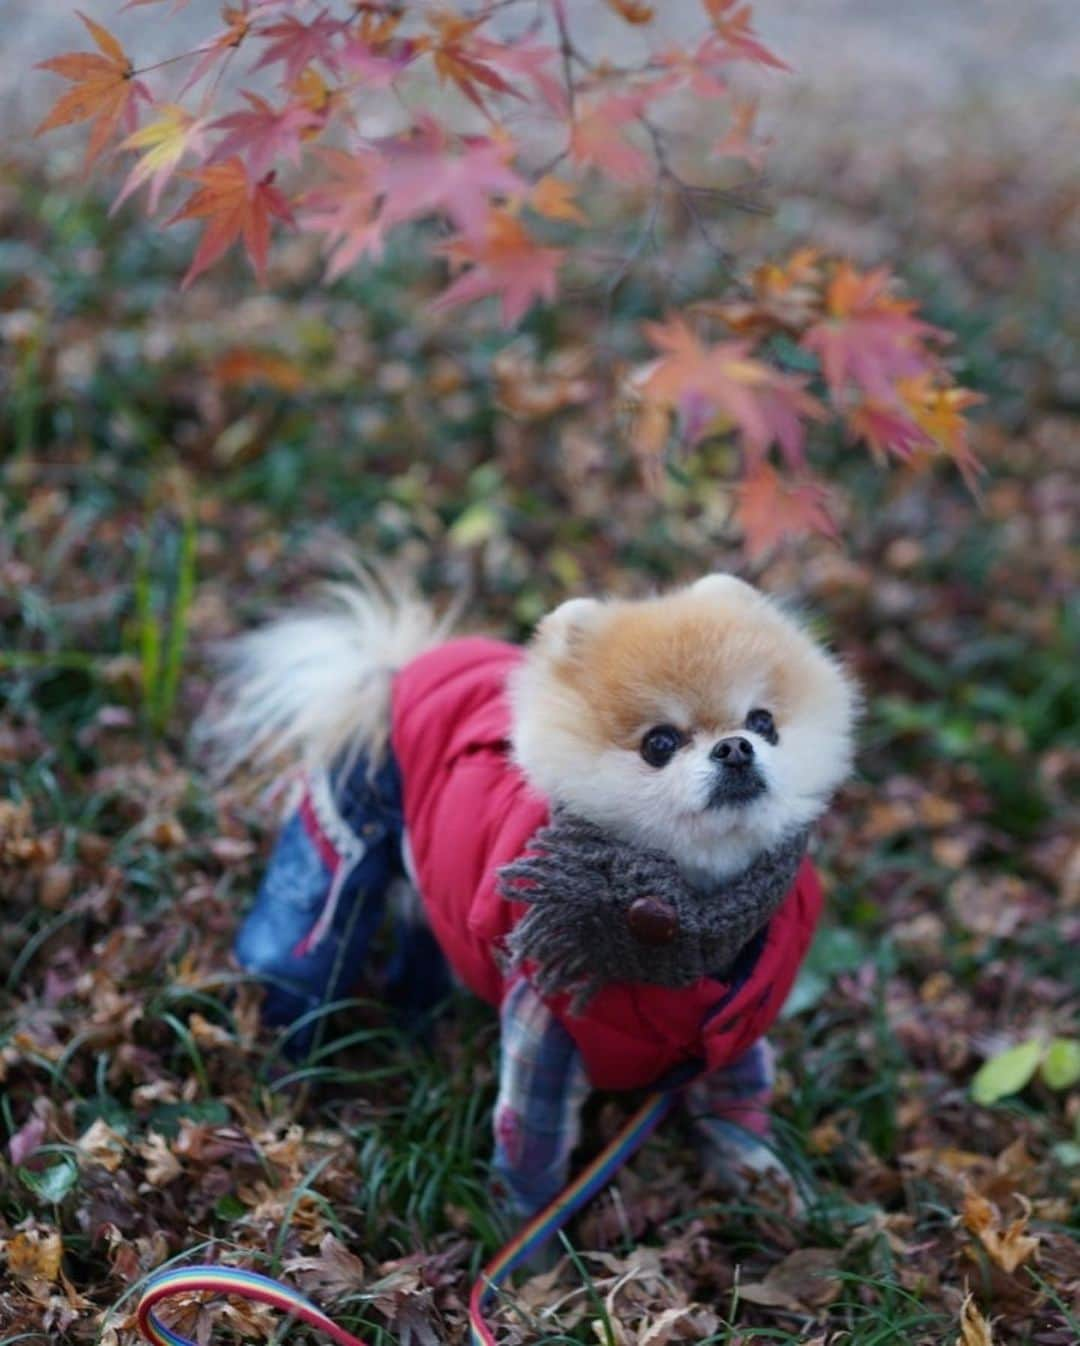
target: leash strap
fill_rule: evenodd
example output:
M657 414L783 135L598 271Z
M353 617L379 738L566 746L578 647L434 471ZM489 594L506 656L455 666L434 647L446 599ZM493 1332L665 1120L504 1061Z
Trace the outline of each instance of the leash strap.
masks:
M470 1299L471 1346L496 1346L496 1340L484 1318L484 1312L490 1300L513 1270L544 1244L584 1205L609 1182L616 1172L645 1142L669 1110L674 1097L674 1092L665 1091L651 1094L603 1150L555 1199L531 1221L486 1265L473 1287Z
M198 1346L191 1339L172 1330L152 1311L158 1303L193 1291L214 1291L268 1304L305 1322L322 1332L340 1346L366 1346L363 1342L337 1325L311 1302L292 1289L268 1277L244 1269L206 1264L198 1264L165 1271L150 1277L137 1308L136 1325L144 1340L152 1346Z
M496 1346L496 1340L484 1318L486 1308L511 1273L547 1241L614 1176L618 1169L639 1149L667 1113L677 1091L668 1090L651 1093L613 1139L573 1181L486 1264L471 1291L469 1310L471 1346ZM171 1298L197 1291L214 1291L268 1304L318 1329L339 1346L366 1346L361 1340L345 1331L302 1295L271 1278L241 1268L199 1264L162 1271L149 1277L136 1311L136 1327L149 1346L197 1346L193 1341L170 1328L154 1313L155 1306Z

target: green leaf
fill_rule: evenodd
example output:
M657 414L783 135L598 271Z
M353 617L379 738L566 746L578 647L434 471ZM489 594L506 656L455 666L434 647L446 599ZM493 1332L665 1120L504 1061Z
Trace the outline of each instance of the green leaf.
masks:
M821 1000L827 991L830 983L828 979L820 973L805 966L799 971L794 985L781 1011L781 1018L791 1018L811 1008Z
M972 1080L971 1093L976 1102L987 1105L1019 1092L1026 1086L1033 1076L1043 1055L1044 1045L1040 1039L1034 1039L1011 1048L990 1059L981 1067Z
M231 1193L227 1193L216 1202L214 1209L216 1215L223 1220L234 1222L247 1214L248 1209L241 1200Z
M868 958L865 940L855 931L842 927L826 927L819 931L782 1011L782 1017L790 1018L811 1008L822 999L837 974L857 969Z
M1080 1041L1074 1039L1056 1038L1051 1043L1042 1062L1042 1076L1046 1084L1054 1090L1063 1090L1069 1088L1080 1080Z
M501 533L503 528L501 516L496 509L486 502L477 502L464 510L457 518L449 529L448 536L455 545L462 547L471 547L487 541Z
M22 1166L18 1170L19 1178L27 1188L43 1201L55 1204L61 1202L77 1183L79 1176L78 1166L72 1158L64 1157L57 1163L38 1171L33 1171Z
M217 1099L161 1104L153 1109L148 1122L148 1128L161 1132L168 1139L174 1139L179 1133L181 1122L186 1119L215 1126L227 1124L232 1117L227 1104Z
M816 970L827 975L856 970L867 960L867 948L865 940L858 932L845 927L826 927L820 931L815 940L808 958L809 965Z

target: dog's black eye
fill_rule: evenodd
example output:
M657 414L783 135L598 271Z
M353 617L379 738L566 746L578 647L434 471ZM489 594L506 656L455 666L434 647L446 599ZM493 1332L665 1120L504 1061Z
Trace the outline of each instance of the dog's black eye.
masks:
M776 744L778 740L778 732L771 712L764 708L754 708L748 714L744 723L745 728L763 738L769 743Z
M684 743L684 735L672 725L660 725L652 728L643 735L640 747L640 753L644 761L652 767L661 768L665 766Z

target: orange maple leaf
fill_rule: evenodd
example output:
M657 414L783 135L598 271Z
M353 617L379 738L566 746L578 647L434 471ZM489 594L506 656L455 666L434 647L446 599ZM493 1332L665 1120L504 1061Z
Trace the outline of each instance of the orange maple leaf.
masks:
M765 263L755 271L753 278L755 291L764 297L786 294L796 287L804 287L818 282L820 275L818 263L820 254L817 248L805 246L795 250L784 263Z
M568 183L550 175L545 175L535 184L528 195L527 202L530 208L546 218L568 221L580 224L588 224L588 218L574 202L574 188Z
M486 111L480 87L500 93L520 97L520 93L509 84L486 59L498 45L486 41L480 49L470 48L470 42L479 26L486 21L486 16L471 18L444 11L433 14L428 20L436 33L431 49L435 68L440 78L453 83L466 98L482 111Z
M85 162L88 167L98 158L124 121L129 131L134 129L137 100L152 101L149 91L134 76L133 64L115 37L102 26L79 11L78 16L90 33L99 49L99 53L67 53L39 63L39 67L58 74L72 82L74 87L62 94L35 132L35 137L49 130L87 120L93 121Z
M277 217L292 225L293 219L287 200L273 184L273 172L258 180L252 179L242 160L236 155L219 164L213 164L190 176L202 185L167 223L171 224L185 219L204 218L207 224L194 257L182 283L182 288L187 288L196 277L216 262L234 242L241 239L259 280L263 279L268 254L271 217Z
M826 488L809 476L790 482L784 481L771 465L762 460L736 488L736 517L743 531L749 556L755 558L770 550L784 539L793 539L815 533L835 539L837 535L836 525L828 512Z
M915 422L928 438L955 463L970 488L975 489L977 476L983 470L975 456L968 439L969 426L964 412L985 400L982 395L957 385L938 386L929 373L913 378L899 381L897 387L901 400Z
M291 361L278 353L246 348L232 348L221 355L213 362L211 373L215 380L224 386L234 386L247 388L260 385L269 385L288 392L296 392L304 386L304 373Z
M656 11L651 5L637 2L639 0L606 0L608 7L631 25L642 25L650 23L655 16Z
M454 267L470 266L436 301L435 308L443 308L493 295L500 295L503 323L508 327L516 323L537 299L553 300L556 291L558 270L564 256L564 250L541 245L529 233L519 219L504 208L492 207L489 212L487 227L482 237L459 235L441 248Z

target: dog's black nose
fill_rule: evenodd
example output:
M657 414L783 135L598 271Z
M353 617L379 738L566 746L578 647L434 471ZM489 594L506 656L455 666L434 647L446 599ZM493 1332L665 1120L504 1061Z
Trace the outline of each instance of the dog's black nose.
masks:
M754 756L754 749L752 743L744 737L730 737L721 740L716 744L710 755L715 760L728 767L745 767L752 763Z

